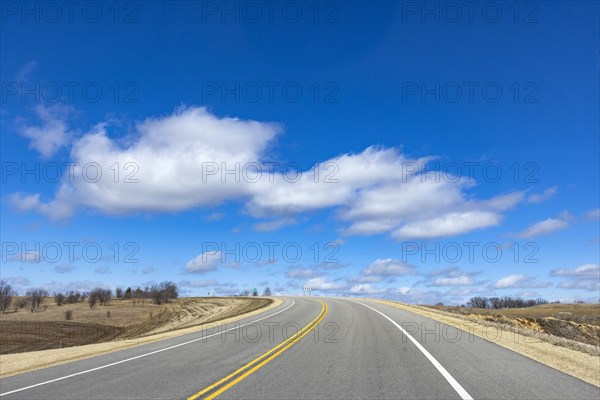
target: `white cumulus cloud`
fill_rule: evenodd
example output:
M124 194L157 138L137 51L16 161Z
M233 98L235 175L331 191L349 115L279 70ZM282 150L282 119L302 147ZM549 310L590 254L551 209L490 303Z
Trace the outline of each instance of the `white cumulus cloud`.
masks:
M279 124L228 117L218 117L201 107L179 107L172 114L148 118L137 123L131 133L120 138L108 133L109 123L103 121L71 142L71 162L75 165L67 180L63 179L52 199L42 199L39 193L14 193L9 197L13 205L21 211L36 211L53 219L67 219L79 208L110 214L177 212L203 207L213 208L226 201L241 201L248 215L271 220L255 223L254 230L271 231L295 223L296 214L330 208L344 226L340 231L346 235L368 235L388 233L398 240L453 236L499 224L503 213L523 200L523 192L513 192L478 201L466 193L475 184L464 177L437 178L424 168L433 157L408 158L396 149L372 146L359 153L347 153L322 161L311 169L297 171L297 178L268 166L269 152L281 130ZM39 147L49 156L64 144L66 134L61 139ZM44 128L68 131L48 120ZM103 175L96 180L98 170ZM115 165L120 174L115 176Z

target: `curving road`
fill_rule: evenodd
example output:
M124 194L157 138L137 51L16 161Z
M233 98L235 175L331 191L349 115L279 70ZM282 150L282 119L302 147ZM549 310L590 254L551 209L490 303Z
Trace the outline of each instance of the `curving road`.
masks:
M376 302L358 299L322 298L297 298L285 298L282 305L256 316L230 324L109 354L11 377L0 380L0 398L5 399L191 399L203 398L304 399L558 399L600 399L600 389L492 343L424 317Z

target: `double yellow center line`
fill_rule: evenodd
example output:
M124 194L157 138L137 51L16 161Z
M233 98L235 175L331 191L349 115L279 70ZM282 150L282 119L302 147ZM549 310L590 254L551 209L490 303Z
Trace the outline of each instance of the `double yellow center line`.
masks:
M285 351L307 334L324 318L328 311L328 307L325 303L321 301L322 309L318 316L314 319L298 332L286 340L222 379L191 396L186 400L195 400L201 397L205 399L213 399L238 383L262 367Z

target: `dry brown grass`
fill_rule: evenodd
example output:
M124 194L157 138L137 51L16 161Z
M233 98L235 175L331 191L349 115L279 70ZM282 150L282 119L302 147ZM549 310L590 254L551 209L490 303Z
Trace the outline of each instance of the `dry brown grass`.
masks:
M509 328L529 330L558 338L568 339L568 341L553 340L553 338L545 338L551 342L568 347L578 347L579 350L590 351L594 354L599 354L598 348L600 344L600 304L546 304L527 308L505 309L484 309L444 306L427 306L431 308L443 312L458 314L473 320L484 321L499 324ZM578 346L570 341L582 343L594 346L593 348Z
M163 305L155 305L149 300L114 300L109 305L91 307L86 303L68 304L59 307L48 299L40 309L32 313L27 308L0 315L0 354L59 348L124 339L132 338L210 323L248 312L267 306L273 300L264 298L224 298L208 297L206 298L189 298L179 299ZM68 310L73 310L73 318L67 321L64 313Z
M497 315L514 318L532 318L537 319L550 317L578 323L583 323L600 326L600 304L545 304L537 306L525 308L499 309L477 309L461 307L447 306L428 306L428 307L448 312L463 314Z

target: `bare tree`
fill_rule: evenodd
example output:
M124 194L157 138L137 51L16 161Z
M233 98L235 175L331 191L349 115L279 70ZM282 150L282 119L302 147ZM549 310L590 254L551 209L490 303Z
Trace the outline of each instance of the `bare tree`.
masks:
M106 305L111 301L112 297L112 291L109 289L103 289L101 293L100 299L101 305Z
M79 301L82 297L82 295L80 292L76 291L70 291L67 296L66 303L73 304L79 302Z
M160 288L162 292L165 303L169 303L167 302L172 299L176 299L178 297L178 293L177 286L174 282L169 281L165 281L160 284Z
M116 288L115 293L115 297L119 299L123 298L123 289L121 288Z
M153 285L145 291L144 296L151 298L154 302L156 304L168 303L169 301L178 297L178 292L177 285L170 281L165 281L157 285Z
M15 294L13 290L11 285L4 281L0 280L0 311L4 314L9 307L12 301L12 299Z
M467 307L474 308L487 308L488 300L486 297L472 297L467 303Z
M40 306L48 295L48 293L45 289L39 288L35 289L34 289L27 291L26 295L29 296L31 304L31 311L32 313L36 310L35 309L40 307Z
M489 301L491 308L495 309L499 309L502 308L502 300L498 297L492 297L488 299L490 300Z
M264 296L271 296L271 291L270 287L267 286L264 290L263 295Z
M92 290L89 295L89 303L91 308L98 302L103 306L109 303L112 297L112 291L109 289L104 289L99 287Z

